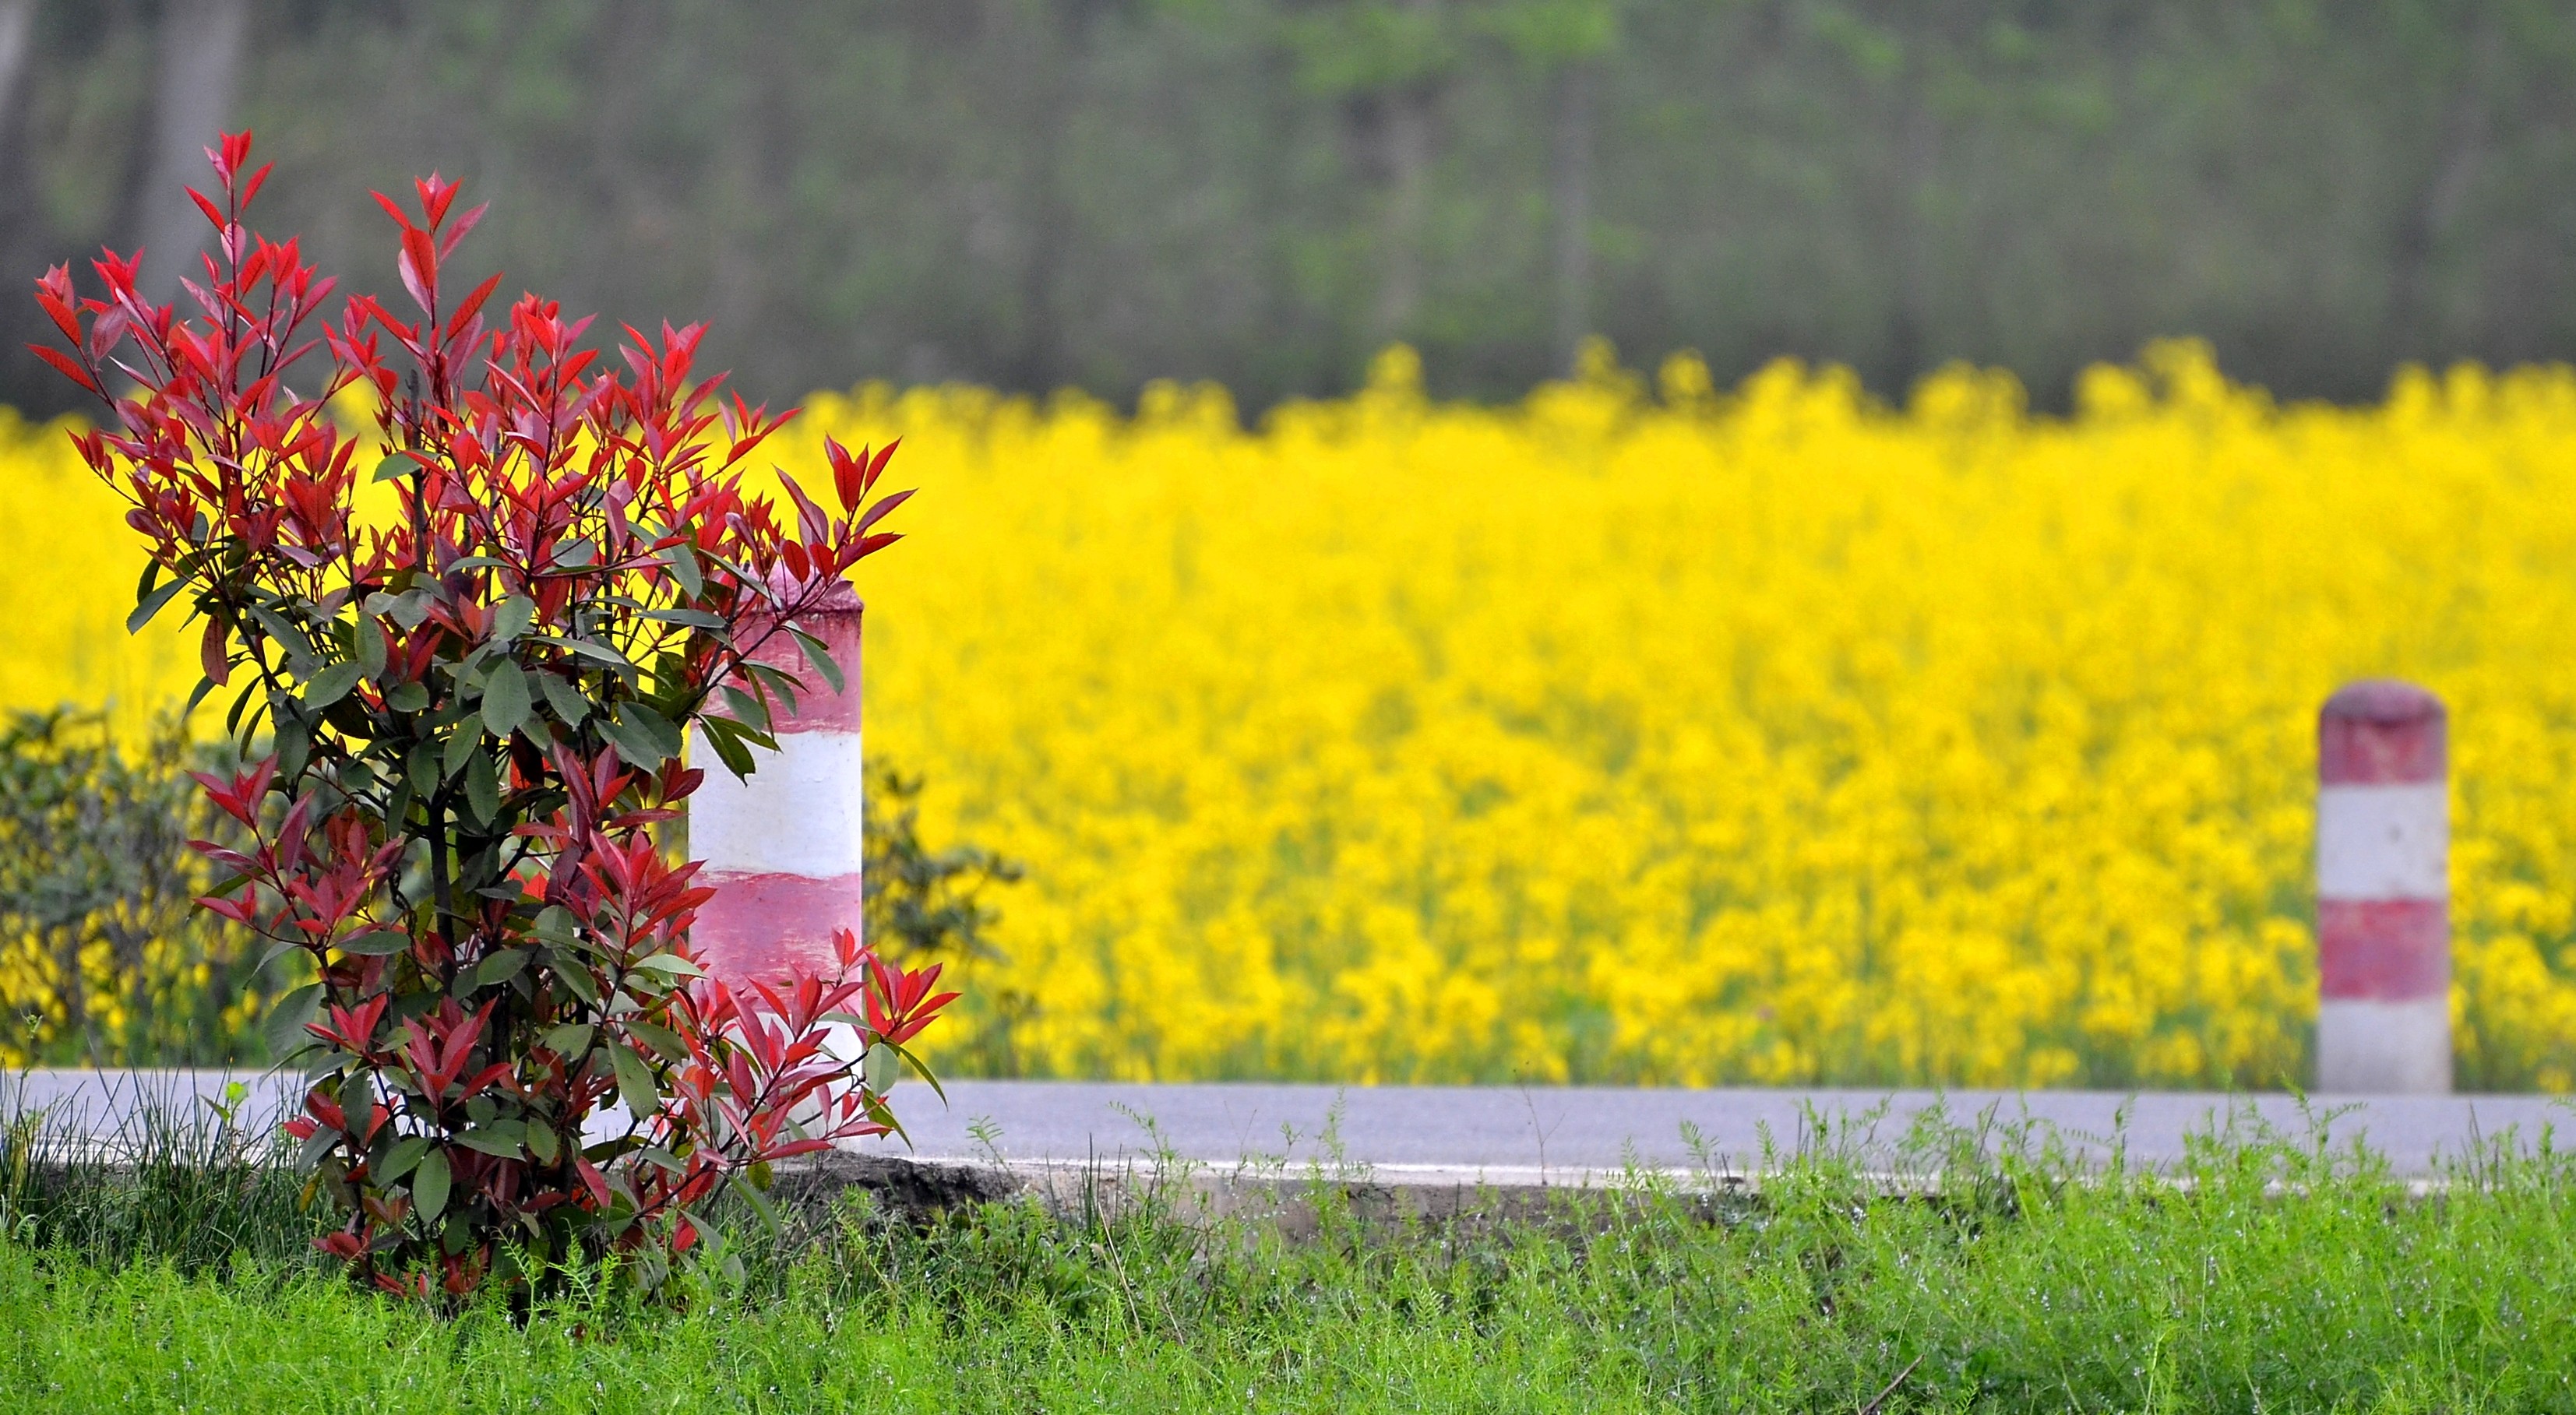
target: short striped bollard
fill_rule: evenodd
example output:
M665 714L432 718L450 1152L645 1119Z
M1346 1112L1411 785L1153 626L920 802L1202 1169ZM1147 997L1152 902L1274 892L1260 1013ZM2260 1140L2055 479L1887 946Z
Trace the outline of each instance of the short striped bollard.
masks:
M2445 707L2433 694L2410 683L2365 679L2330 696L2320 712L2317 871L2320 984L2316 1085L2319 1092L2356 1094L2447 1093L2451 1087L2452 1059L2449 1013L2447 736Z
M862 603L842 584L821 608L802 617L796 626L826 644L844 678L837 694L814 672L789 634L772 634L754 656L804 683L794 713L772 704L777 753L763 755L749 780L735 778L702 742L693 753L707 776L689 800L689 851L705 863L701 881L716 892L699 910L691 936L701 964L721 980L781 979L798 960L827 976L838 968L832 940L836 929L862 930L863 790L860 659Z

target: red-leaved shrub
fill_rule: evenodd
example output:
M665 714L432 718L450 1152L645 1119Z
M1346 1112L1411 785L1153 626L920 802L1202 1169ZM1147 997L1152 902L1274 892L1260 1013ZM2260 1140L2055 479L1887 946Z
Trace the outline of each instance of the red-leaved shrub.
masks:
M417 318L350 297L336 325L320 317L333 283L241 222L268 169L247 171L248 132L211 150L219 191L196 199L219 235L178 311L137 298L137 256L96 260L103 296L80 298L66 267L41 278L37 298L70 347L37 351L107 404L108 425L73 436L88 466L122 494L149 554L132 626L178 599L204 621L199 699L229 689L225 723L251 767L201 784L251 838L245 849L199 844L230 878L202 903L285 950L308 953L320 980L290 1001L315 1081L291 1131L313 1182L346 1216L323 1245L388 1290L423 1296L539 1279L549 1264L614 1250L650 1285L706 1235L704 1205L739 1175L765 1185L771 1164L894 1125L866 1070L825 1046L835 1024L919 1070L909 1043L953 996L842 936L836 973L721 983L693 962L688 929L707 892L652 837L702 778L682 757L690 728L736 773L755 770L773 713L805 682L752 657L773 634L797 634L816 678L841 681L824 645L794 629L858 561L897 538L874 527L910 493L872 497L889 455L828 446L837 514L788 481L792 516L742 489L739 468L785 422L692 374L698 327L628 337L613 361L580 344L587 323L530 294L486 320L498 275L452 299L441 271L483 210L455 211L456 186L433 176L416 184L417 214L378 194L400 232L396 266ZM379 406L375 439L344 433L325 402L355 385ZM392 482L396 512L370 525L358 505L363 482Z

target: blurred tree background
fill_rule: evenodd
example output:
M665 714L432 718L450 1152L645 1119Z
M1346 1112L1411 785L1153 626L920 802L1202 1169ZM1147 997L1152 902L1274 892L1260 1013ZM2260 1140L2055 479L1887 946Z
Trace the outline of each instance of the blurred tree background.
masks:
M146 243L165 283L193 222L175 190L218 123L254 126L279 169L263 218L367 289L391 286L388 233L364 193L437 166L498 206L470 258L622 322L711 320L710 357L774 400L871 378L1085 389L1124 402L1150 377L1218 378L1250 405L1349 388L1387 340L1417 344L1438 392L1507 397L1565 365L1583 333L1606 332L1635 360L1695 346L1724 380L1782 353L1850 362L1882 393L1953 357L2016 369L2042 404L2062 404L2074 371L2168 332L2208 336L2232 371L2292 396L2371 397L2399 361L2564 359L2576 344L2576 8L2557 0L799 0L0 0L0 272L16 282L99 245ZM23 354L33 303L0 299L0 400L45 412L70 390Z

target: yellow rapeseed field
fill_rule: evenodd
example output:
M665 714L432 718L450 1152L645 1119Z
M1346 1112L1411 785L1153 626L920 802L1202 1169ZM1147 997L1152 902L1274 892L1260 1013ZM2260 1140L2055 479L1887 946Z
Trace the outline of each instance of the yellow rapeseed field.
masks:
M2569 1086L2576 1050L2576 372L2402 374L2375 408L2279 407L2180 343L2083 379L2074 418L2031 417L2009 377L1957 369L1929 379L1902 410L1872 406L1847 373L1783 363L1724 393L1687 357L1647 383L1598 356L1586 376L1502 409L1427 403L1401 349L1353 399L1283 408L1244 432L1220 390L1156 388L1132 421L1080 398L1033 404L960 388L816 397L784 454L902 433L908 541L867 566L869 749L927 776L925 834L989 844L1029 866L996 931L1008 959L970 969L971 1017L936 1048L952 1066L1155 1078L2263 1085L2304 1078L2314 983L2308 887L2315 705L2352 676L2416 677L2454 710L2456 988L2463 1086ZM175 635L119 643L136 565L111 506L44 431L0 423L23 549L0 572L13 649L0 657L0 702L114 699L129 716L186 692L190 654Z

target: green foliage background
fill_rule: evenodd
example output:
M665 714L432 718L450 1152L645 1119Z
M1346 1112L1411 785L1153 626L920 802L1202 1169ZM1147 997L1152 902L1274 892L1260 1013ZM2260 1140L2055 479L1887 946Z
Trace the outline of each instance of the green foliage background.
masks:
M1780 352L1851 361L1883 392L1952 357L2012 367L2049 404L2081 366L2177 331L2210 337L2230 371L2291 395L2369 396L2399 360L2565 358L2576 335L2576 10L2538 0L835 0L0 0L35 7L30 63L0 119L0 271L15 279L140 229L159 34L169 14L247 4L249 36L231 110L280 164L267 224L308 233L322 265L389 288L380 220L363 193L437 166L500 206L474 257L617 320L712 319L709 359L775 399L877 377L1087 389L1124 400L1149 377L1218 378L1248 406L1351 386L1384 342L1416 342L1438 393L1513 394L1562 365L1586 328L1640 359L1695 345L1723 384ZM0 301L0 402L53 408L67 391L19 353L33 310Z

